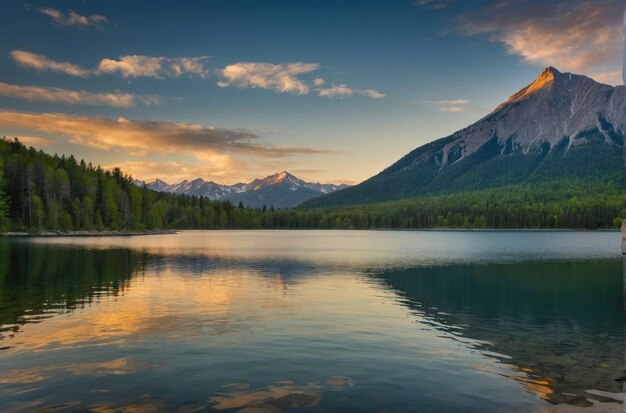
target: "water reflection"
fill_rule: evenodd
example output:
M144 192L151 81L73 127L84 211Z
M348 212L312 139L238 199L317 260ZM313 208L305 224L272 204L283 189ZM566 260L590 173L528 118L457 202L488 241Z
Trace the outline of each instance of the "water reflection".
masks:
M51 316L84 306L104 296L116 296L123 293L128 286L131 278L143 272L146 264L146 255L127 249L109 249L100 251L76 248L61 248L44 244L11 243L5 240L0 240L0 326L0 339L12 336L23 324L40 322Z
M0 350L8 350L6 338L11 338L25 324L39 323L50 317L124 295L131 285L131 280L135 278L133 299L116 301L116 317L98 312L88 312L80 324L69 326L47 338L66 345L80 341L91 341L108 336L159 330L193 334L198 325L186 327L185 318L189 316L224 313L230 304L250 302L243 294L247 291L222 282L221 277L230 277L236 272L239 282L248 286L247 290L256 291L269 287L286 291L298 278L322 269L309 263L292 260L258 260L225 258L196 253L184 254L179 251L162 255L142 250L115 248L82 249L76 246L0 241ZM156 295L154 289L169 291L173 299L168 302L148 299ZM150 275L163 276L157 285L141 282L147 271ZM206 319L206 323L217 332L226 328L218 319ZM174 274L201 277L211 274L213 278L190 278L184 282L168 276ZM186 306L184 311L167 311L167 306ZM261 305L265 309L272 308L275 304L268 300ZM145 318L146 305L152 309L153 317Z
M394 250L393 244L371 256L355 237L347 251L359 250L364 260L340 261L338 252L331 260L288 249L263 255L260 250L221 254L209 247L186 248L181 240L169 246L144 246L140 239L87 242L0 242L0 412L45 409L75 411L233 411L252 412L329 411L507 411L621 411L623 393L619 379L624 376L624 282L621 259L538 261L536 256L519 254L508 264L498 264L482 250L480 260L459 256L446 263Z
M39 382L53 377L61 372L77 375L114 375L127 374L138 371L146 366L123 358L102 362L76 363L72 363L50 366L43 368L38 368L18 370L9 370L4 372L0 378L0 383L7 384L27 384Z
M217 410L246 409L242 411L268 411L270 412L286 408L311 407L317 406L321 399L321 387L315 383L311 383L304 385L298 385L292 381L281 381L260 389L249 390L249 385L246 384L235 386L243 389L215 395L211 397L209 401L211 406ZM232 387L232 385L226 385L225 388Z
M431 327L459 340L473 339L478 341L473 347L492 358L498 359L506 367L492 371L520 382L529 392L553 404L565 403L577 406L592 406L590 399L602 402L621 402L624 355L624 326L623 297L622 262L615 260L586 262L532 263L513 265L457 266L413 269L376 275L401 295L400 302L412 310L414 314L429 321ZM590 394L589 389L600 390Z

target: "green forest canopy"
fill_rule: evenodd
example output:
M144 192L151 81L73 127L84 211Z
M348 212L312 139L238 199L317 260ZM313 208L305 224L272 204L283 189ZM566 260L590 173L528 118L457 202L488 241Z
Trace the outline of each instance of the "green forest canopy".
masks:
M233 205L228 201L211 201L206 198L156 192L134 184L133 179L117 168L107 171L70 156L49 155L32 147L27 149L19 140L0 139L0 230L33 232L44 230L117 230L247 228L335 228L340 229L409 228L521 228L617 228L626 216L626 191L612 184L600 185L582 180L556 181L540 185L516 186L371 204L328 208L276 210L272 208L252 209Z

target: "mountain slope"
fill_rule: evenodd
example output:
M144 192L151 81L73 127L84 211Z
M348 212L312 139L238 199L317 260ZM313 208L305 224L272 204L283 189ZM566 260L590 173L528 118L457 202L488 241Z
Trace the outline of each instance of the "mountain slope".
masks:
M314 183L306 182L283 170L282 172L260 179L256 179L249 183L239 183L232 185L223 185L210 181L205 181L200 178L190 181L185 180L175 184L170 185L158 179L145 185L154 191L205 197L214 200L228 200L235 204L241 202L246 206L257 208L263 207L288 208L294 207L310 199L326 194L336 192L349 186L343 184L339 185ZM139 186L144 182L138 181Z
M626 92L623 86L614 87L598 83L588 77L561 72L551 67L545 69L535 81L512 96L488 115L472 125L445 138L434 141L416 149L374 177L343 191L306 202L303 207L318 207L365 203L400 199L423 195L447 193L557 180L589 180L624 182L623 148L626 125Z

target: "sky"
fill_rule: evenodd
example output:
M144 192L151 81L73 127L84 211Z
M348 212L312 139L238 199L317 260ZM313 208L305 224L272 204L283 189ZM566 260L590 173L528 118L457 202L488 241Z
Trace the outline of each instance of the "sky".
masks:
M624 42L624 0L363 0L355 1L165 0L128 1L106 0L11 0L0 3L0 13L5 17L0 28L0 135L19 139L49 153L70 154L106 168L118 167L135 178L148 181L159 178L171 183L199 177L221 183L246 182L284 170L309 181L355 184L374 175L417 147L450 134L480 119L518 90L533 81L546 66L591 77L603 83L621 85Z

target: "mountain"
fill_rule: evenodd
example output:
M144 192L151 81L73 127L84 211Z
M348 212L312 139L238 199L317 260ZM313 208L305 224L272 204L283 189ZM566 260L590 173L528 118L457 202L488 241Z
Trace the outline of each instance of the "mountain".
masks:
M294 207L312 198L339 191L349 186L345 184L336 185L305 182L286 171L281 172L261 179L256 179L249 183L239 183L232 185L223 185L210 181L206 181L200 178L190 181L186 180L172 185L158 179L145 185L155 191L206 197L213 200L228 200L235 204L241 202L248 207L259 208L264 206L279 208L289 208ZM135 181L136 185L142 186L146 183L142 181Z
M623 157L624 134L626 130L626 91L624 86L613 87L599 83L585 76L561 72L548 66L535 81L515 94L489 114L472 125L449 136L419 147L377 175L356 186L306 202L303 207L320 207L388 201L418 196L468 191L523 184L558 181L615 182L623 185L625 179Z

